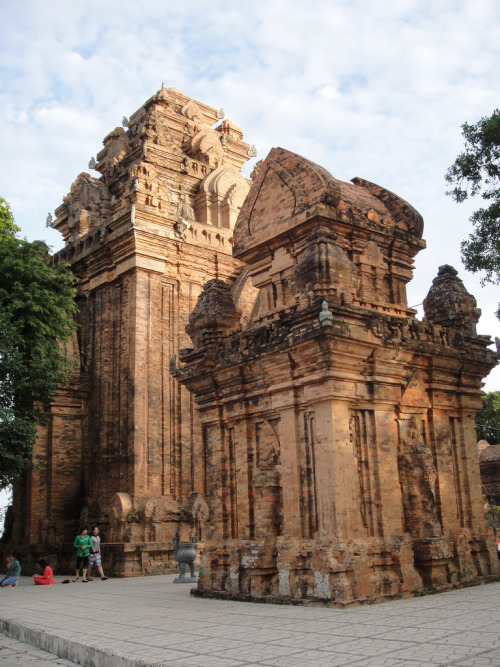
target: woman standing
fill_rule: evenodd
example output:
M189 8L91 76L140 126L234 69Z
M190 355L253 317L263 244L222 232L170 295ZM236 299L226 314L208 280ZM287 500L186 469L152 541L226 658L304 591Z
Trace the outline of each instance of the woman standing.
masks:
M76 567L76 573L73 582L76 582L79 578L80 569L82 566L82 582L85 583L88 581L86 577L86 570L88 566L88 557L92 543L90 538L87 534L87 528L81 528L80 533L75 539L74 546L77 550Z

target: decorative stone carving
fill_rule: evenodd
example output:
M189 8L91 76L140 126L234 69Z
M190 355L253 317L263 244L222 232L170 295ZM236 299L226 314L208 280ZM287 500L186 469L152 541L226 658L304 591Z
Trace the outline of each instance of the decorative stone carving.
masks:
M389 273L388 266L380 249L375 242L369 241L364 250L356 259L356 263L359 271L359 288L358 293L361 299L373 302L385 302L390 301L389 283L385 280Z
M225 164L214 170L202 181L196 200L196 211L198 220L218 227L233 228L242 205L249 190L249 182L231 165Z
M202 114L197 104L192 100L188 100L183 107L181 112L186 118L194 123L196 127L202 126L205 122Z
M208 164L211 168L215 168L221 165L224 154L224 149L220 141L220 135L209 127L204 127L195 134L186 144L185 151L189 156L201 162Z
M496 353L488 349L489 339L473 335L474 305L448 270L442 277L449 297L439 302L439 285L432 285L424 323L406 305L406 284L411 277L413 257L423 246L420 215L394 194L366 182L351 184L338 181L315 164L282 149L274 149L260 166L236 223L234 254L247 264L234 295L250 280L259 294L252 316L244 318L241 331L225 287L217 300L219 312L204 323L204 312L217 310L205 303L209 294L202 295L192 315L193 349L180 351L174 377L193 394L202 424L205 492L210 511L197 596L289 602L314 601L342 606L439 590L498 577L497 547L484 526L475 441L474 415L481 407L481 380L497 362ZM458 334L467 344L459 348L455 342ZM224 328L215 325L222 317L229 320ZM470 320L459 322L460 312Z
M307 238L304 248L292 272L294 284L294 291L304 296L310 294L313 299L318 296L328 296L351 303L356 294L359 282L359 275L356 266L349 259L337 242L337 235L324 227L316 227Z
M185 234L185 230L190 227L190 221L196 221L195 215L193 209L189 203L187 195L183 195L178 207L177 214L177 220L175 226L176 232L180 238L184 238Z
M405 517L405 529L414 537L436 537L441 535L442 531L437 513L436 502L436 486L437 474L431 453L425 442L422 419L417 414L405 419L399 419L400 441L398 460L398 465Z
M225 119L217 129L219 131L229 140L234 141L241 141L243 138L243 133L241 129L236 125L229 120Z
M59 389L49 407L50 426L41 429L35 453L40 465L15 491L11 546L19 549L28 570L33 564L33 553L52 552L54 534L62 546L58 558L62 568L67 568L75 555L71 547L84 498L99 498L102 514L96 519L107 542L112 542L105 569L122 577L172 571L175 567L171 545L173 536L203 535L212 500L204 498L202 438L200 423L187 391L176 387L169 374L169 360L174 353L191 345L184 327L206 280L218 278L231 286L242 265L232 257L232 227L249 185L239 171L247 160L248 145L236 125L224 119L217 130L209 129L218 122L217 109L187 98L180 90L163 87L130 116L128 125L109 132L98 155L96 178L82 173L57 211L52 226L63 233L66 245L53 260L69 262L78 280L78 339L75 343L77 364L67 387ZM204 153L213 143L227 168L216 175L209 205L213 223L201 222L194 211L202 182L216 166ZM237 284L238 309L228 296L229 312L208 324L225 331L240 327L235 310L244 309L246 321L252 317L255 294L251 285ZM201 161L184 152L188 142L201 131L195 143ZM31 534L29 550L23 538ZM220 142L222 135L227 141L225 149Z
M120 162L127 153L129 149L129 142L124 127L116 127L113 131L106 136L104 140L104 149L97 155L98 164L93 168L96 168L102 173L112 168L116 163Z
M109 215L110 207L110 201L109 192L104 184L92 178L87 173L82 173L73 184L71 188L71 197L56 211L58 218L64 215L68 240L74 240L86 234L99 226L103 217Z
M482 312L477 307L476 299L469 294L458 276L458 272L451 265L442 265L438 271L438 275L433 281L432 286L423 303L425 315L424 320L447 327L452 327L471 336L476 336L476 325Z
M327 301L322 301L322 308L319 315L319 320L322 327L331 327L333 320L333 313L329 310Z
M239 319L241 315L236 310L229 288L223 281L216 279L207 282L198 300L195 308L189 316L189 325L185 328L195 348L214 342L227 335L239 329L240 325Z
M414 256L426 245L419 236L418 215L400 199L374 185L344 183L310 161L282 149L274 149L260 165L234 228L235 250L231 257L231 229L200 221L198 195L218 195L209 206L236 205L238 180L221 170L210 180L216 164L201 152L197 157L184 151L196 136L217 122L217 110L197 102L195 109L179 90L163 88L131 116L125 136L129 148L122 156L118 134L99 155L100 179L82 175L58 211L53 226L64 233L67 244L54 261L69 261L78 279L78 338L81 366L47 409L52 423L41 430L34 451L40 466L15 486L11 543L30 567L30 554L55 548L50 540L59 535L61 564L68 568L74 556L71 546L84 498L97 498L112 571L125 576L173 570L172 539L200 535L204 543L198 594L286 602L316 601L342 606L470 584L498 577L496 545L484 527L475 443L474 414L481 408L481 380L498 361L486 337L473 334L474 314L464 328L457 315L441 323L437 301L429 305L424 323L406 305L406 283L411 279ZM237 127L225 120L206 135L217 142L226 166L242 167L249 148ZM468 297L455 288L447 312L464 312ZM196 212L180 243L174 226L190 216L190 204ZM324 328L318 318L323 300L328 302L333 326Z

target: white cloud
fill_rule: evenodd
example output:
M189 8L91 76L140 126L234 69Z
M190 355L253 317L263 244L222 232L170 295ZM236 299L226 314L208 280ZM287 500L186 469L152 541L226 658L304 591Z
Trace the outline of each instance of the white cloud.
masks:
M281 145L316 161L344 181L357 175L378 183L404 197L423 214L428 248L417 257L415 278L409 288L410 302L421 303L441 263L453 263L483 310L480 332L498 335L499 325L493 314L500 296L494 286L482 288L477 277L465 273L459 258L460 241L468 235L471 207L457 205L445 196L444 173L462 147L460 124L488 115L498 104L500 6L496 0L359 0L255 0L251 3L157 0L141 3L130 0L110 0L98 6L66 0L19 0L2 8L3 29L0 47L0 95L1 195L11 202L18 223L29 237L46 237L56 247L60 245L59 234L43 227L46 214L57 206L79 172L87 170L88 159L100 150L102 138L165 83L217 108L221 105L263 157L272 146ZM487 389L500 389L500 371L493 371Z

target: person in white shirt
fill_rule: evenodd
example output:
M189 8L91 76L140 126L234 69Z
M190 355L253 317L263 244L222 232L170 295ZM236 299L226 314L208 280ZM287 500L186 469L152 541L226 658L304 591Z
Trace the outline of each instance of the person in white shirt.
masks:
M88 581L92 581L91 574L92 569L94 565L96 565L102 581L109 579L104 574L101 561L100 542L99 531L97 526L94 526L90 538L92 542L92 549L91 547L88 561L87 578Z

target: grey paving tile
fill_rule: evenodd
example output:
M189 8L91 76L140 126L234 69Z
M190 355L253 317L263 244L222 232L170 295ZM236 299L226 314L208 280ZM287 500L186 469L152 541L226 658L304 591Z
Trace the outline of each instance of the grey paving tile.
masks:
M434 665L447 665L461 659L470 658L483 652L485 648L479 647L474 648L470 646L452 645L440 645L433 642L429 643L421 643L402 649L395 651L391 654L392 658L424 661Z
M398 640L412 642L447 641L449 638L452 642L454 637L458 636L459 632L456 628L450 629L446 628L420 627L394 627L389 630L380 631L375 635L377 639L382 640L386 639L393 640Z
M218 656L200 656L189 660L182 660L168 663L168 667L244 667L248 667L250 663L241 661L234 658L226 658Z
M381 640L373 638L356 638L358 639L341 642L329 648L339 654L340 653L356 655L360 659L368 655L375 656L394 652L398 650L404 649L409 646L417 646L417 644L396 640Z
M458 667L498 667L500 664L500 650L494 650L492 651L488 651L463 660L458 661L453 664Z
M0 633L0 661L3 667L30 665L38 667L50 666L51 667L59 666L64 667L78 667L77 664L54 655L43 650Z
M436 667L436 664L425 661L393 658L389 656L377 656L373 658L368 658L352 663L355 667Z
M500 610L497 601L500 594L500 584L430 596L344 610L322 607L289 607L229 602L191 598L188 590L170 585L168 576L133 580L109 580L109 586L54 587L48 594L37 595L33 587L19 586L15 596L1 596L0 618L25 624L35 630L46 630L68 641L86 642L91 646L153 664L174 666L206 667L212 664L227 667L262 665L345 665L398 667L403 664L412 667L462 664L466 667L473 665L500 665L496 650ZM74 615L75 604L87 605L91 601L96 611L91 618L79 618Z
M500 634L497 632L486 632L467 630L433 640L433 643L450 645L449 644L475 647L480 646L484 648L491 648L493 649L500 648Z
M265 658L260 662L255 664L263 665L269 667L286 667L291 666L304 667L308 666L327 667L343 667L348 665L355 664L354 659L350 656L344 654L342 655L328 654L327 652L311 650L287 656L282 656L274 658Z

